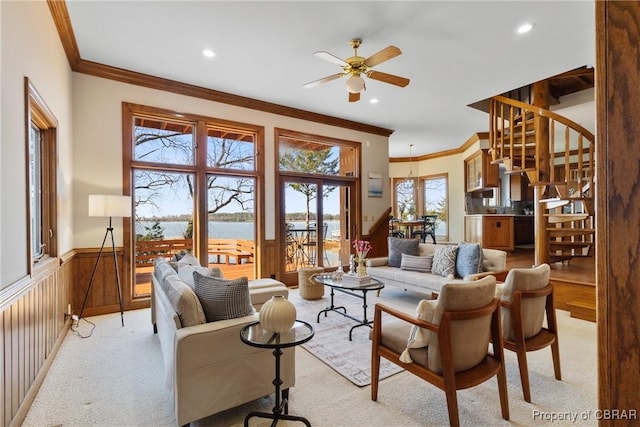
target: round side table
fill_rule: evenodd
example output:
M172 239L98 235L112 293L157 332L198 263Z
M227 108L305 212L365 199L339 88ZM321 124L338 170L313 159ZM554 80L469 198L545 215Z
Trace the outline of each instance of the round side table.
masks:
M261 326L259 322L255 322L244 327L240 332L240 339L246 344L254 347L274 349L273 354L275 358L275 377L273 383L275 387L275 404L271 413L263 412L251 412L245 417L244 426L248 427L249 418L256 417L265 418L273 420L271 427L275 426L280 419L286 420L299 421L310 427L312 426L305 417L288 415L288 389L283 391L281 396L280 386L283 384L280 373L280 358L282 354L282 349L299 345L308 341L313 337L315 332L312 326L307 322L296 320L292 328L287 331L280 333L274 333L267 331Z

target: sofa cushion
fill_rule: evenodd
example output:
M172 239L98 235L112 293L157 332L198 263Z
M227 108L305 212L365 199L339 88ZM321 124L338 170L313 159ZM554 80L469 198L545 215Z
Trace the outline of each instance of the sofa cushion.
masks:
M471 243L461 242L458 246L458 251L456 259L456 276L459 277L464 278L470 275L480 273L482 269L482 249L479 243Z
M400 268L403 270L416 271L426 273L431 273L433 258L432 256L416 256L403 253Z
M418 255L419 239L409 239L389 237L388 240L388 265L392 267L401 267L402 255L404 253L411 255Z
M178 265L178 274L179 278L193 289L194 289L194 279L193 275L194 271L196 271L201 274L205 276L221 278L223 277L222 271L216 267L211 268L199 266L191 265Z
M385 283L399 283L411 287L424 289L429 291L438 292L444 284L452 281L444 277L435 274L404 270L398 268L386 266L380 267L372 267L367 270L369 275ZM463 282L457 278L453 280Z
M437 246L435 249L432 267L432 273L445 277L453 278L455 273L456 265L456 260L458 248L457 246Z
M229 280L205 276L196 271L193 273L194 279L195 292L201 302L207 322L211 322L220 320L231 319L248 316L254 313L254 309L251 303L247 277L242 277L237 279Z
M182 265L189 265L200 266L200 263L198 259L192 254L191 253L187 253L178 260L177 259L177 263L178 267Z
M177 274L175 275L170 275L165 278L166 294L173 308L180 318L181 327L185 327L197 325L205 323L206 319L203 309L198 298L192 289L178 278Z

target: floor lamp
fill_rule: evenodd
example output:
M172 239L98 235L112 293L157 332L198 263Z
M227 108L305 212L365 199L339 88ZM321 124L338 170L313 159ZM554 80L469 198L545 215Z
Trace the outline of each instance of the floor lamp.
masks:
M111 244L115 269L118 295L122 326L124 326L122 295L121 285L114 239L112 223L112 217L131 217L131 197L119 195L89 195L89 217L109 217L109 224L106 230L100 250L94 266L78 319L82 318L84 309L90 292L92 287L96 271L105 246L108 234L111 238Z

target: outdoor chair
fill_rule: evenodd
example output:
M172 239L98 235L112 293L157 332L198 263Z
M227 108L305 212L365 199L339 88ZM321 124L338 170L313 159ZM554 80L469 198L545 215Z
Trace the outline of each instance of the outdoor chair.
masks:
M526 402L531 402L530 387L527 360L527 352L539 350L549 346L551 347L555 378L561 381L561 373L557 325L554 303L553 290L553 285L549 282L550 268L547 263L534 268L516 268L509 271L504 284L497 286L497 296L501 298L503 335L504 348L516 352L524 397ZM542 327L546 313L547 327Z
M481 384L496 375L502 415L505 420L509 419L508 399L498 300L495 296L496 282L494 276L487 276L479 280L471 282L444 284L437 300L421 300L416 316L378 303L375 307L372 337L372 374L371 397L375 402L378 396L380 357L387 359L444 391L446 396L450 425L459 426L457 390L465 389ZM398 319L385 319L383 325L382 312ZM491 338L492 352L488 351Z
M435 232L435 228L437 220L437 215L423 215L421 218L423 222L421 229L415 230L412 234L412 238L419 237L422 243L426 243L426 237L429 236L431 237L433 244L436 244Z

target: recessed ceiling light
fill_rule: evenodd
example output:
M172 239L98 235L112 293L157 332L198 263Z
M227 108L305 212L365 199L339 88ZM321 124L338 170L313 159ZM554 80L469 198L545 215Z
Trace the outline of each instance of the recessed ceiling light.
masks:
M202 52L202 54L206 57L211 58L215 56L215 52L209 49L204 49Z
M518 27L517 31L519 34L523 34L528 32L532 30L534 26L534 24L530 23L525 23Z
M375 104L379 102L380 101L376 98L371 98L369 102L372 104Z

